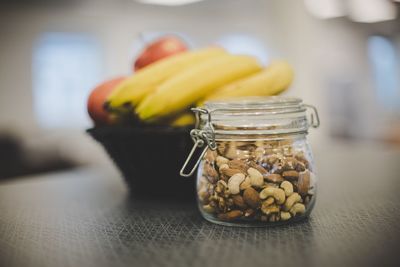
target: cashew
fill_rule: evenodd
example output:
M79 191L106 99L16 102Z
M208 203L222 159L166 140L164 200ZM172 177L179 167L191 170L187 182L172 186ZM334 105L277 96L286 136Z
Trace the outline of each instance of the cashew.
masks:
M262 203L268 206L274 203L275 201L276 200L272 197L269 197Z
M250 179L247 175L246 178L244 180L240 185L240 190L244 190L252 186L251 185Z
M281 220L284 221L289 220L291 218L291 214L288 212L282 211L280 214Z
M265 201L261 206L261 210L264 214L268 215L274 213L278 213L280 210L279 206L275 204L271 205L265 205Z
M221 156L217 156L216 158L216 162L217 166L219 166L221 168L223 164L227 164L229 160L226 158Z
M232 194L238 194L240 191L240 184L244 181L245 177L245 175L241 173L238 173L229 178L228 183L229 192Z
M213 207L209 205L204 205L203 208L204 211L208 213L214 213L215 210L214 207Z
M219 165L219 171L222 171L224 169L228 169L229 168L228 164L224 163L224 164ZM217 164L218 166L218 163Z
M285 194L287 197L291 195L293 192L293 185L288 181L283 181L280 186L285 192Z
M295 203L299 202L301 200L301 196L297 193L294 193L290 195L287 199L285 203L285 207L284 207L286 211L289 211Z
M263 185L264 181L263 176L259 171L252 167L248 169L247 172L249 175L252 186L257 187L261 187Z
M294 217L297 214L304 214L305 212L305 208L304 204L299 203L295 203L297 204L294 204L292 208L291 207L290 212Z
M271 196L275 199L277 204L279 204L279 205L284 203L286 198L285 196L285 192L281 189L272 187L266 187L268 188L264 188L260 193L260 197L261 199L265 199L270 196Z

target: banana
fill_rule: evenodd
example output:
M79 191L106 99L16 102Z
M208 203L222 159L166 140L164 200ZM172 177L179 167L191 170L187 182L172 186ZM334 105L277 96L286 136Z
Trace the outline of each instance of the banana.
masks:
M187 108L187 107L203 98L217 88L223 85L245 77L261 70L262 67L254 57L239 55L229 55L227 54L192 66L172 77L159 86L154 93L145 98L137 107L136 112L141 119L146 120L150 120L156 117L160 117L176 113Z
M194 51L182 52L178 54L171 56L156 62L144 68L122 82L115 88L107 99L106 106L111 110L123 109L130 105L135 106L147 95L155 90L157 86L170 77L191 66L206 60L216 58L226 54L226 51L218 47L210 47Z
M196 124L195 123L195 117L193 113L191 112L186 112L182 114L173 119L170 123L171 126L176 127L183 127Z
M260 72L257 73L221 87L205 97L202 101L197 104L201 105L206 101L211 100L222 99L234 97L251 96L267 96L279 94L288 88L292 82L294 74L292 67L286 61L273 61L270 65Z

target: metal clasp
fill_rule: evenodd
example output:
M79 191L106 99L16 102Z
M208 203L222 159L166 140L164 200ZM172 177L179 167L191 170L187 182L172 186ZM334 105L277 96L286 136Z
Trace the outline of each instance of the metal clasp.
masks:
M310 122L311 127L316 128L318 128L320 125L320 121L319 117L318 112L315 106L310 105L306 104L304 104L305 107L311 109L312 111L311 116L310 114L311 120L310 119L311 123Z
M191 130L190 134L193 141L194 145L187 158L180 171L180 175L184 177L190 177L194 172L200 163L201 160L204 156L207 150L207 149L216 150L217 146L216 145L215 138L214 129L211 122L211 115L209 111L205 109L201 108L192 108L192 110L195 114L196 118L196 124L195 129ZM186 168L193 156L197 148L201 148L206 145L200 155L195 164L191 169L189 173L185 173ZM203 129L199 129L200 125L201 114L204 114L208 115L206 124Z

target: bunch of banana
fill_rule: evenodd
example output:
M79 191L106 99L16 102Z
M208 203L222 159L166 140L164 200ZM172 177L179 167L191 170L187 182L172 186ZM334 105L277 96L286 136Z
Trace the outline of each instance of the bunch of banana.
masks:
M267 96L276 95L287 89L293 80L294 73L290 65L284 61L274 61L267 67L257 73L221 87L205 97L202 101L197 104L200 106L206 101L210 100L225 99L234 97L255 96Z
M167 124L178 127L194 124L194 116L188 111L190 107L201 104L209 100L246 96L261 96L276 95L287 89L293 80L293 71L289 64L284 61L273 61L268 67L263 68L254 57L241 55L232 55L220 48L214 47L193 51L189 51L171 56L151 64L120 83L108 98L106 102L108 109L116 114L124 113L133 111L142 121L153 123Z
M106 101L107 109L120 111L130 107L134 107L145 97L152 92L163 82L174 75L189 67L206 60L216 58L226 54L226 52L222 49L217 47L212 47L189 52L183 52L156 62L142 69L119 84L108 97Z
M186 109L194 103L205 97L219 87L257 72L261 70L261 66L254 57L247 56L231 55L228 54L211 59L190 67L174 76L158 87L156 91L143 100L135 110L141 120L150 120L176 113Z

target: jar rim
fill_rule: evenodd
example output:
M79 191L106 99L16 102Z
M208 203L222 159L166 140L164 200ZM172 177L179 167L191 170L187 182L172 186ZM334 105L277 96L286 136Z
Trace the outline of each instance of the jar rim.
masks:
M259 96L254 96L250 97L246 97L230 98L223 100L212 100L205 102L204 107L211 113L225 113L236 112L240 111L245 112L249 111L260 112L267 114L302 112L306 109L301 99L296 97L270 96L261 97Z

